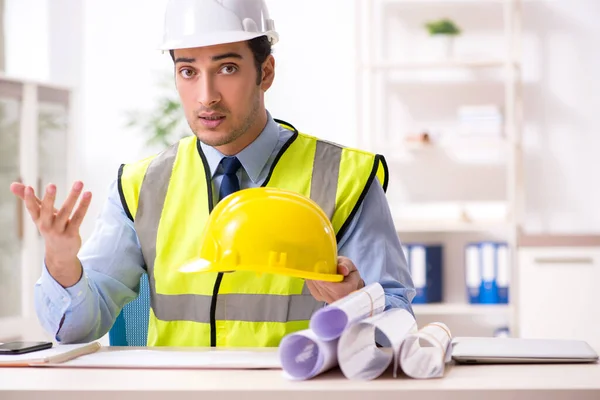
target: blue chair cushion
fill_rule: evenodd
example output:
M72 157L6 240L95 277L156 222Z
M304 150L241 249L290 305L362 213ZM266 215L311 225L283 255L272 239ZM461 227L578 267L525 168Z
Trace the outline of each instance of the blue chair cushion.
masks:
M124 306L121 312L117 317L115 322L109 333L109 342L111 346L146 346L147 342L148 325L150 305L150 293L147 273L143 274L140 279L139 296Z

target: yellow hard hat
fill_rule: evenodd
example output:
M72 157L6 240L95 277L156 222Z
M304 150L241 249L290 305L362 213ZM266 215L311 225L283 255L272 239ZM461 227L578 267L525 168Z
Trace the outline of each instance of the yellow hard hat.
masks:
M209 216L200 244L200 258L180 268L180 272L230 272L243 270L284 275L313 280L336 282L343 281L343 275L337 273L337 244L333 226L324 212L313 200L295 192L281 189L261 187L245 189L235 192L220 201Z

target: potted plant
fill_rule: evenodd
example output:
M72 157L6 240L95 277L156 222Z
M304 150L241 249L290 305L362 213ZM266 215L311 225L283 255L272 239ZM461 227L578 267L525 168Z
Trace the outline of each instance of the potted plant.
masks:
M441 59L451 59L453 56L454 38L462 33L460 29L452 20L443 17L442 19L426 22L425 26L429 34L429 38L434 58Z
M139 132L146 136L145 145L150 149L159 151L164 149L184 137L192 134L184 114L179 98L175 89L172 74L169 73L161 77L158 86L159 92L156 96L156 100L151 110L136 110L128 111L126 115L126 127L131 128L135 128Z

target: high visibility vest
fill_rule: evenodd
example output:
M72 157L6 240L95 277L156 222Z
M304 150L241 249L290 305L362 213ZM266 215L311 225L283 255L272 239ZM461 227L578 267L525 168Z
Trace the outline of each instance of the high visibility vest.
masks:
M257 275L253 272L183 274L177 271L180 266L197 257L203 228L213 207L213 191L210 169L197 137L190 135L159 154L120 167L118 184L122 203L126 213L132 220L139 239L149 278L151 306L149 320L147 346L196 346L253 347L277 346L286 334L308 328L311 315L324 304L313 299L303 279L272 274ZM330 219L339 241L364 198L369 187L376 176L385 190L388 182L387 168L383 156L333 144L299 132L288 123L276 121L294 132L276 157L263 186L292 190L311 198L323 209Z

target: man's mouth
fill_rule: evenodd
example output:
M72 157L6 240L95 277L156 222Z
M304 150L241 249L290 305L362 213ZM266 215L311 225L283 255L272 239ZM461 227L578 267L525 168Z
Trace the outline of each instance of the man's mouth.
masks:
M205 116L200 116L199 119L203 126L208 129L214 129L220 125L225 118L225 116L219 115L203 115Z
M220 120L226 118L223 116L201 116L200 118L205 120L212 121Z

